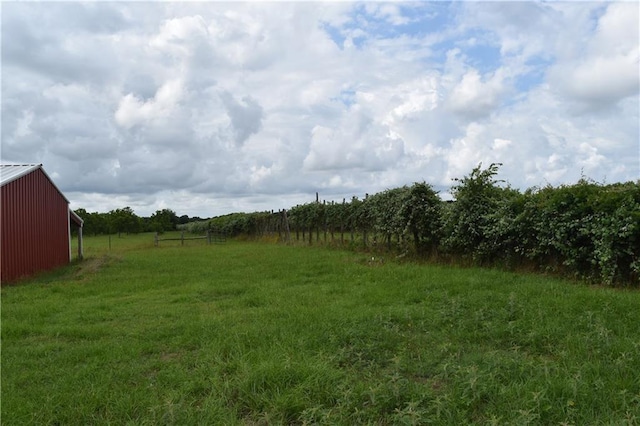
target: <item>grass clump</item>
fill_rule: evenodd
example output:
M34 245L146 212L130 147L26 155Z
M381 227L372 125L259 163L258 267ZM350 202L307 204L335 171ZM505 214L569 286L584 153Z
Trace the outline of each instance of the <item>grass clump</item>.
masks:
M222 245L147 245L148 236L122 238L109 252L102 239L86 238L88 261L2 290L2 419L5 424L519 424L637 424L640 418L640 293L585 286L548 278L495 271L393 263L371 264L362 254L333 250L232 242Z

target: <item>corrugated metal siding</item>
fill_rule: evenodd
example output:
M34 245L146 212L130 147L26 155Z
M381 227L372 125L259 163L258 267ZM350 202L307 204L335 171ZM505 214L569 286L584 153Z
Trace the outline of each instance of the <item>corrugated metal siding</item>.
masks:
M68 231L69 221L68 204L66 200L40 168L2 186L1 191L1 265L0 281L5 282L13 281L19 278L69 263L69 236Z

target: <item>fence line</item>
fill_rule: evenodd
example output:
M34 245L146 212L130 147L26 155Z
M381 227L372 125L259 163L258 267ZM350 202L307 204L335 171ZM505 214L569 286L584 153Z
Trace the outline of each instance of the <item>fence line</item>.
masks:
M183 230L179 238L161 238L157 231L154 236L154 240L155 246L159 246L159 242L164 241L181 241L181 245L184 245L184 240L206 240L208 245L210 245L213 243L222 243L226 242L226 237L223 233L213 232L210 230L206 230L206 235L202 236L184 237L185 232Z

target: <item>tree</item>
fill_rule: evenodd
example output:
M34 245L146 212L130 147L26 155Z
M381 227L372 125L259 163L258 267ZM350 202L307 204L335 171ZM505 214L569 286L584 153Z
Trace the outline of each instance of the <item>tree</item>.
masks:
M150 227L152 231L158 232L171 231L176 229L176 225L179 223L179 219L174 211L169 209L164 209L162 210L157 210L150 218Z
M116 231L119 235L123 232L128 233L136 233L140 232L141 226L141 220L133 211L129 206L121 209L116 209L109 212L110 226L110 231Z
M105 213L92 212L92 213L87 212L84 208L81 208L74 211L82 218L84 223L83 226L83 231L85 235L94 235L105 234L109 233L109 215Z

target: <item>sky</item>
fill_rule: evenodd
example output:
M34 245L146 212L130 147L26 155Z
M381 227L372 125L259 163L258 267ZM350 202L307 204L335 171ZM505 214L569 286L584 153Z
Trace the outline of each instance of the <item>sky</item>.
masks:
M228 213L277 210L316 200L340 201L418 182L430 183L445 200L452 185L480 164L502 163L498 177L517 189L575 184L582 176L604 184L640 180L640 14L638 2L588 2L581 2L133 2L1 2L1 159L3 163L40 163L75 208L104 212L128 206L142 217L168 207L180 215L211 217Z

